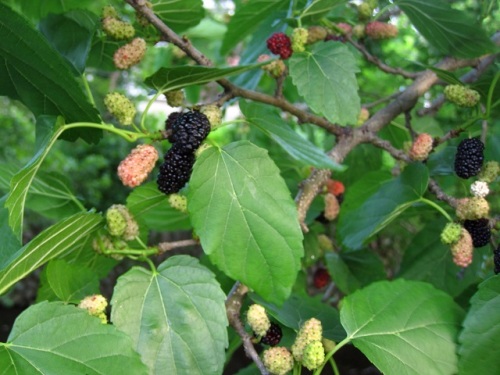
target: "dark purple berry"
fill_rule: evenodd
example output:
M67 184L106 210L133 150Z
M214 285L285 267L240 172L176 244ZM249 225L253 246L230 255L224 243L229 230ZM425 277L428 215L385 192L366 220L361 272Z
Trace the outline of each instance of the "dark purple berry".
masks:
M464 228L468 231L472 238L474 248L476 248L484 246L488 244L490 240L491 236L491 230L489 225L489 221L486 217L481 219L473 220L465 220L463 224Z
M460 177L466 179L477 175L480 171L483 164L484 157L483 153L484 149L484 144L478 138L463 139L458 146L455 158L454 167L456 174Z
M282 337L282 331L281 327L277 324L272 322L269 329L267 330L266 334L262 337L260 342L263 344L267 345L274 346L278 345Z

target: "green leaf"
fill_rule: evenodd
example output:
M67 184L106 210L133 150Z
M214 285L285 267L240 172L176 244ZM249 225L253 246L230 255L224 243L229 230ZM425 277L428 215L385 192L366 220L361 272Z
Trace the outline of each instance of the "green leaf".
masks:
M235 13L231 18L229 23L228 28L223 40L220 53L224 56L242 40L247 36L250 35L259 28L260 23L269 16L272 12L287 9L289 2L288 0L252 0L238 8Z
M45 17L50 14L56 14L66 12L73 9L84 9L89 10L97 14L99 14L102 9L108 2L104 0L46 0L42 1L22 0L10 0L10 5L19 13L24 15L32 20L37 21Z
M51 133L47 132L43 139L37 140L37 144L38 148L36 153L30 161L18 172L13 176L10 182L10 194L5 204L9 211L9 224L20 240L22 234L23 216L27 193L38 170L41 164L59 136L63 132L61 118L56 119L52 117L42 117L38 121L52 125L53 129Z
M457 373L456 339L463 313L450 296L426 283L411 281L398 280L393 282L385 281L377 282L343 299L340 318L350 340L355 344L382 373L414 375L430 374L443 375Z
M170 68L161 68L152 75L145 79L145 83L158 91L162 92L181 89L189 86L205 84L228 76L242 73L249 70L254 69L262 65L263 64L257 64L253 65L241 66L226 68L215 68L199 66L182 66Z
M359 289L375 281L383 280L387 278L382 261L377 255L368 250L361 250L356 252L342 253L329 252L325 254L325 258L329 272L338 289L345 294L350 294Z
M414 280L425 281L455 297L459 295L472 284L478 282L477 272L481 270L483 260L479 250L475 250L473 263L462 272L460 267L454 264L449 246L443 244L440 240L440 234L446 224L442 219L438 221L432 221L416 234L405 251L399 274L396 276L409 280Z
M191 225L189 219L189 215L181 212L171 207L168 201L168 197L163 193L159 191L155 182L150 182L133 190L127 199L127 206L132 214L137 218L143 220L150 230L173 231L183 229L190 229Z
M1 244L0 259L0 270L5 263L15 252L21 248L21 242L17 236L13 232L11 228L8 224L9 216L8 210L4 206L7 196L5 196L0 199L0 235L2 246Z
M212 262L228 276L243 283L270 302L281 303L287 298L295 281L303 254L302 233L298 222L296 206L280 174L279 170L269 157L266 151L246 141L229 144L222 149L212 148L204 151L196 161L190 183L188 199L188 207L194 229L200 238L203 249L209 256Z
M63 14L50 14L40 22L39 27L40 30L47 40L61 55L65 57L75 70L78 75L84 73L87 57L89 53L93 36L99 24L99 19L94 13L84 10L74 10Z
M424 37L431 44L444 54L450 54L456 57L466 58L471 57L476 57L494 50L494 45L485 32L474 20L470 15L463 11L455 10L447 3L441 0L399 0L394 3L405 12L414 26Z
M176 32L178 33L196 25L204 18L205 13L202 0L152 0L153 10L158 17L167 25Z
M132 350L131 339L111 325L102 324L98 318L89 315L85 310L58 302L43 302L32 306L23 312L16 320L13 328L9 336L7 345L0 343L0 373L5 374L78 374L94 375L125 374L131 374L144 375L148 373L146 366L142 363L138 354Z
M307 320L312 318L316 318L322 322L323 336L328 339L338 341L344 339L346 335L344 330L340 323L339 312L333 307L321 301L321 298L292 293L288 299L280 306L267 302L255 294L249 295L253 301L264 306L267 312L283 325L298 331L301 325Z
M459 350L459 373L462 375L485 374L491 373L492 369L498 369L500 366L500 359L498 355L500 348L500 344L498 338L500 334L500 317L498 313L500 306L500 276L495 276L486 280L480 284L478 290L471 300L471 306L463 323L463 329L459 338L460 345Z
M89 122L100 123L100 118L96 109L90 102L74 76L70 65L58 52L53 49L44 37L29 24L27 20L0 2L0 33L3 37L0 46L0 95L6 95L22 102L37 116L43 115L64 116L66 123L79 122ZM88 142L97 142L103 133L99 130L79 129L73 129L64 136L68 139L75 140L78 136Z
M101 215L90 213L80 213L67 218L48 228L43 231L27 244L14 254L0 266L0 295L4 293L8 288L37 268L69 250L75 245L85 240L86 237L102 227L103 219Z
M288 125L280 116L278 112L265 105L257 103L251 103L241 100L239 104L241 110L245 116L247 121L272 139L282 147L294 160L298 161L303 165L335 170L344 170L345 168L332 160L321 150L312 143L305 139L288 126Z
M311 109L321 115L325 116L329 121L343 125L356 123L360 110L360 99L357 92L358 87L355 73L359 71L354 57L347 47L341 43L335 42L324 42L314 44L312 52L296 53L291 56L289 64L290 75L294 84Z
M303 10L300 16L301 19L310 19L311 23L319 20L330 12L335 6L348 2L345 0L314 0Z
M44 270L41 287L38 292L37 301L50 300L57 300L69 303L77 303L86 296L99 293L99 280L95 272L84 266L70 264L63 260L55 259L49 262Z
M136 349L141 355L144 362L149 367L150 373L160 374L213 374L222 373L225 357L224 351L228 344L226 328L228 324L225 309L225 295L209 270L198 263L197 259L183 255L170 257L159 266L157 271L153 273L143 268L135 267L119 278L112 300L112 309L111 318L116 327L130 336Z
M420 200L427 188L429 177L427 168L422 163L413 163L406 167L402 174L398 177L381 185L373 195L372 195L360 205L356 204L350 207L343 207L340 214L338 232L344 245L350 249L356 250L361 248L366 240L384 228L393 220L409 207Z

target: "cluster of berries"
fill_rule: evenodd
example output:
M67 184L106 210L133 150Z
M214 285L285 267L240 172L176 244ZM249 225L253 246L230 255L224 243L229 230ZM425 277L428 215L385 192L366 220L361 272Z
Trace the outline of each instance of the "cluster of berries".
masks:
M101 25L104 32L107 36L115 40L123 41L132 39L135 34L135 30L132 24L121 19L114 8L111 6L105 6L103 9L101 19ZM116 67L120 69L127 69L139 63L145 55L146 49L146 43L144 39L138 37L133 39L128 43L122 46L114 53L113 60Z
M95 237L92 243L92 247L97 253L107 255L117 260L122 260L124 255L119 253L128 247L127 241L133 241L139 234L139 226L133 215L126 206L120 204L116 204L109 207L105 214L106 222L106 233L101 233Z
M463 139L457 148L454 165L456 174L460 177L466 179L478 175L478 180L471 184L470 189L472 197L463 198L458 200L456 206L456 215L459 223L448 223L441 234L441 239L443 243L450 245L454 262L461 267L466 267L472 262L473 248L483 247L490 242L491 234L490 222L488 218L490 209L489 203L485 198L489 193L488 183L494 182L500 171L500 165L496 162L488 162L483 165L484 157L484 144L477 138Z
M271 323L264 308L260 305L254 304L249 307L247 314L247 321L255 336L260 338L260 342L272 346L271 348L265 350L262 354L262 359L265 366L272 375L283 375L291 371L294 365L294 361L300 363L310 371L314 370L321 366L325 359L325 343L330 344L335 344L322 338L322 325L320 321L314 318L308 320L301 326L294 342L290 350L285 347L277 347L282 335L281 329L277 324ZM328 345L328 351L334 348L332 345Z
M324 195L324 210L322 214L321 219L326 219L327 222L335 220L338 216L340 211L340 205L343 199L343 195L345 190L343 183L337 180L329 179L326 183L326 191Z
M210 121L206 115L197 111L192 111L184 113L172 113L166 121L166 130L170 133L169 140L172 144L172 146L165 155L165 161L160 167L160 171L157 180L158 187L160 191L166 194L177 193L189 180L195 160L195 153L210 131Z

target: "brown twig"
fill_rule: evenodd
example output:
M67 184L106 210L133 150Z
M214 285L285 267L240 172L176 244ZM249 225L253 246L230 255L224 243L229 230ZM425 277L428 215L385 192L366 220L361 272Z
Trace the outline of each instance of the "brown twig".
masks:
M262 362L252 342L251 337L246 331L240 318L241 310L244 296L248 293L248 288L243 284L236 282L226 300L226 310L229 323L235 330L241 338L245 352L254 362L262 375L269 375L269 373Z
M199 244L200 243L196 240L192 239L188 239L186 240L182 240L170 242L163 242L158 244L159 254L176 249L181 247L194 246Z
M429 181L428 190L435 195L438 200L448 203L451 207L455 208L457 203L457 199L444 193L444 192L439 185L434 179L430 179Z

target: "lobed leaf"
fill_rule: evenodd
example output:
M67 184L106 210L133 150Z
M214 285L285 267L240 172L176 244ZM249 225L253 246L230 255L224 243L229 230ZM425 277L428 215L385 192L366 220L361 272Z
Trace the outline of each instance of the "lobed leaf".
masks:
M393 282L385 281L376 282L343 299L340 318L350 340L355 344L382 373L393 374L419 375L423 374L434 375L457 374L456 339L463 313L450 296L426 283L412 281L398 280Z
M341 43L330 41L315 44L311 52L294 53L290 59L289 65L290 75L294 84L297 88L299 93L313 111L326 117L329 121L343 125L350 124L356 124L360 109L360 99L357 92L358 86L355 74L359 71L354 57L347 47Z
M119 278L112 300L112 309L111 318L116 327L131 337L135 347L148 367L150 374L205 374L210 375L222 373L225 357L224 351L228 344L227 335L227 319L225 309L225 295L211 272L199 263L197 259L183 255L171 257L161 264L154 273L143 268L135 267Z
M215 265L231 278L239 280L268 301L280 304L287 298L295 281L303 253L302 234L298 221L296 208L289 191L280 175L279 170L269 157L266 151L248 142L244 141L230 144L221 149L213 148L204 151L196 161L190 183L188 198L188 207L194 229L199 236L203 248Z
M142 375L148 374L146 366L142 363L138 354L133 350L130 338L111 325L102 324L100 319L89 315L85 310L58 302L43 302L27 308L16 320L8 339L8 344L0 344L0 374L84 374L88 375L133 374Z

